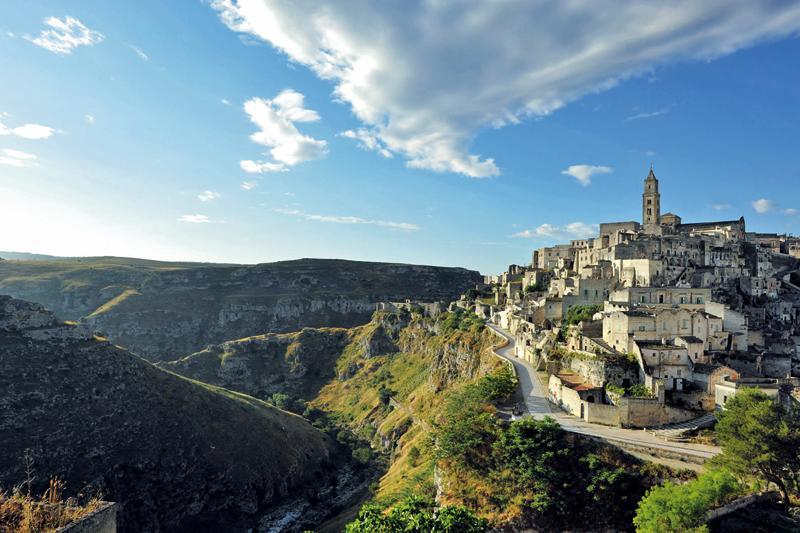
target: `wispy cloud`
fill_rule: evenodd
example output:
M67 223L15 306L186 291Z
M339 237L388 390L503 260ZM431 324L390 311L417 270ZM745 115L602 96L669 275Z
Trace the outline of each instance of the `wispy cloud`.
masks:
M182 222L199 224L204 223L208 223L212 222L210 218L206 215L200 214L186 214L179 217L178 221Z
M37 156L26 152L13 149L3 149L0 158L0 164L17 167L34 166Z
M257 182L253 181L245 181L241 183L241 188L244 190L248 191L253 189L258 186Z
M260 128L250 136L251 140L269 149L265 154L271 159L265 160L242 160L239 165L245 172L252 173L278 172L287 171L291 167L302 162L324 157L327 153L327 141L319 140L303 134L297 129L295 123L314 122L320 118L317 112L304 107L304 95L287 88L272 99L253 98L244 103L244 109L252 122Z
M230 106L231 104L231 103L228 99L224 98L223 97L220 101L223 105Z
M95 125L96 120L95 116L92 114L85 114L84 117L85 122L91 125Z
M93 46L105 40L103 34L88 28L76 18L67 16L63 19L51 17L45 19L44 23L49 29L42 30L39 36L35 38L26 37L31 43L57 54L71 54L74 49L81 46Z
M30 123L15 127L8 127L1 123L0 124L0 136L7 135L14 135L21 138L32 140L47 139L56 131L51 127Z
M219 198L221 195L217 192L209 190L205 190L197 195L198 199L203 202L207 202L212 201Z
M789 216L794 216L798 215L799 211L795 208L786 208L783 213Z
M722 211L727 210L732 208L731 204L727 203L716 203L711 206L714 210L718 211Z
M416 231L422 228L417 225L412 223L367 219L355 216L343 216L323 215L306 213L296 209L291 209L277 208L275 212L289 216L293 216L313 221L328 223L352 225L357 224L372 225L407 231Z
M655 111L649 112L643 112L632 115L626 118L627 122L628 121L643 119L652 118L663 115L669 112L669 108L663 108Z
M145 61L149 61L149 57L142 49L135 45L131 44L129 46L132 51L142 60Z
M513 237L536 239L583 239L598 235L599 227L597 224L589 224L575 221L564 226L560 226L549 224L543 224L533 229L528 229L514 234Z
M596 174L607 174L613 172L613 168L606 166L601 166L581 164L579 165L571 165L565 170L561 171L561 174L574 177L581 185L588 186L591 182L592 176Z
M770 212L774 210L776 206L774 202L770 200L761 198L763 199L754 200L751 204L754 210L758 213L762 214Z

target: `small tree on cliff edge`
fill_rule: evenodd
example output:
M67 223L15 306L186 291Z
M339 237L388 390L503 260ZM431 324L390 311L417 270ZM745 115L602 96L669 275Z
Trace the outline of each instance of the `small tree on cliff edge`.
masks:
M714 461L737 473L755 476L767 482L774 483L779 489L783 498L784 507L789 508L789 492L797 492L800 486L800 425L772 399L758 389L744 389L726 402L726 410L720 413L716 431L723 451Z

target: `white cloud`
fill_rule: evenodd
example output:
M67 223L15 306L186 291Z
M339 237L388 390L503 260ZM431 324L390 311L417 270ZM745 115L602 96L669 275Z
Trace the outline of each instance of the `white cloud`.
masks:
M219 101L223 104L227 106L231 105L230 101L224 98L223 98Z
M565 240L574 239L584 239L598 235L599 226L595 224L588 224L576 221L563 226L558 226L550 224L543 224L533 229L529 229L513 234L514 237L537 239L561 239Z
M764 198L753 201L751 205L757 213L763 214L774 210L776 206L774 202L770 200Z
M52 128L38 124L24 124L24 125L12 128L8 127L1 123L0 124L0 135L14 135L25 139L34 140L49 138L56 131Z
M200 201L207 202L212 201L222 196L217 192L209 190L202 191L197 197Z
M210 218L206 215L198 214L185 214L178 218L178 221L182 222L191 223L209 223L211 222Z
M396 222L380 220L372 220L354 216L338 216L311 214L295 209L275 209L275 212L282 214L319 222L350 225L355 224L359 224L372 225L407 231L416 231L420 229L419 225L405 222Z
M341 136L359 141L359 145L362 149L375 151L384 157L389 158L393 158L393 153L388 149L386 147L379 137L365 128L360 128L356 130L347 130L340 133Z
M241 183L241 188L244 190L248 191L253 189L257 186L257 182L253 181L245 181Z
M63 19L51 17L45 19L43 23L51 29L44 29L37 38L27 38L33 43L54 53L61 54L71 54L73 49L82 46L91 46L102 42L104 37L101 33L91 30L78 20L68 16Z
M2 151L3 155L0 155L0 164L17 167L34 166L37 156L23 151L12 149L3 149Z
M212 0L212 4L228 28L270 43L295 63L307 66L319 77L335 84L334 97L350 106L368 134L379 139L381 148L405 156L412 167L459 173L474 177L496 176L501 171L491 158L470 153L470 144L481 129L519 122L529 117L542 117L589 93L604 90L633 75L652 74L653 68L668 62L689 59L711 59L764 40L791 35L800 28L800 3L769 0L761 2L679 0L667 3L654 0L621 4L604 2L484 2L467 6L459 2L379 2L360 0L344 3L315 0L276 2L265 0Z
M242 160L239 165L246 173L257 173L286 171L291 167L302 162L324 157L327 153L327 141L319 140L303 134L297 129L295 122L315 122L320 118L317 112L304 107L304 95L288 88L272 99L253 98L244 103L244 109L253 123L260 129L250 136L251 140L269 149L265 154L270 160Z
M794 216L798 214L798 210L795 208L788 208L784 210L784 214L788 215L789 216Z
M85 122L91 125L94 125L96 121L94 115L90 114L85 114L84 117Z
M134 53L142 60L145 61L149 61L149 57L142 49L137 46L131 44L129 46Z
M579 164L581 165L570 165L567 169L562 171L561 174L574 177L581 185L588 186L591 182L591 177L596 174L607 174L613 172L613 168L606 166L602 166Z
M719 203L711 205L712 209L717 211L721 211L731 209L731 204L725 203Z
M638 113L628 117L627 118L628 121L643 119L656 117L665 114L669 112L669 108L664 108L651 112L644 112Z

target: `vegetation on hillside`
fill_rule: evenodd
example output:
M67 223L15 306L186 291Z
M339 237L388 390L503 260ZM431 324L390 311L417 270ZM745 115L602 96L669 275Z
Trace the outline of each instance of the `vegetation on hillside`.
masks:
M636 503L655 479L644 466L620 453L584 442L567 433L552 419L538 420L526 418L506 424L496 417L493 402L500 397L499 391L513 390L513 377L501 371L451 394L437 422L434 436L436 456L442 471L442 501L447 504L462 505L494 524L516 524L522 527L538 527L557 529L580 527L588 523L614 528L629 528ZM506 383L499 389L493 382Z
M704 518L708 511L746 493L772 485L778 488L782 496L784 508L788 508L790 497L800 491L800 423L771 398L757 389L744 389L726 402L726 410L718 414L719 421L716 427L717 438L724 451L713 460L715 468L691 482L681 485L670 483L651 489L639 505L634 522L638 531L643 533L695 531L708 531Z
M33 496L30 491L31 481L9 493L0 490L0 532L7 533L35 533L55 531L83 518L99 509L102 502L100 498L92 497L82 504L74 499L66 502L63 498L65 484L57 476L50 480L48 487L40 497Z
M433 532L450 533L480 533L487 530L487 522L477 517L471 512L463 507L453 506L436 507L432 500L412 496L392 508L388 512L380 506L369 504L363 507L360 511L357 518L346 527L346 533L429 533Z
M603 310L601 305L573 305L568 310L565 319L566 323L570 325L575 325L584 320L590 320L593 316L595 314Z

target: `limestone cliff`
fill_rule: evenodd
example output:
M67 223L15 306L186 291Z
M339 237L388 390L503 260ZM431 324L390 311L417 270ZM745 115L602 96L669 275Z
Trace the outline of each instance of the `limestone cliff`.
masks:
M43 490L51 476L57 475L67 482L68 496L91 486L104 490L107 499L122 502L122 531L240 531L256 522L262 512L290 497L317 493L331 476L335 449L330 439L300 417L282 411L254 398L183 378L160 369L122 349L93 337L87 329L62 323L40 306L0 295L0 485L8 489L26 479L24 456L29 449L35 471L34 491Z
M225 265L159 262L119 258L87 258L44 261L5 261L0 264L0 292L44 304L62 319L81 320L113 341L151 360L172 360L224 341L272 332L276 333L300 330L304 327L351 327L368 322L377 301L415 299L432 301L453 299L480 279L477 272L454 268L333 260L311 259L254 265Z

